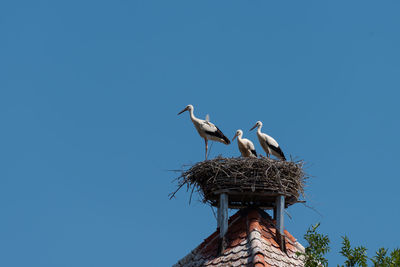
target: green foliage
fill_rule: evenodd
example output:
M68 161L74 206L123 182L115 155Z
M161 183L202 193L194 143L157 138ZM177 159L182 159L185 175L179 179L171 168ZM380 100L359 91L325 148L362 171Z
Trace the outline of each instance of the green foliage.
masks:
M348 267L359 266L363 267L367 267L367 260L368 258L366 254L367 249L365 247L361 246L353 248L351 248L350 242L346 235L343 237L342 245L343 245L340 252L346 259L345 264L344 266Z
M298 256L304 256L305 262L305 267L309 267L328 266L328 262L324 255L330 250L329 243L330 241L327 235L324 235L317 232L317 228L321 225L318 222L315 226L311 226L307 231L307 233L303 236L308 243L308 245L305 249L304 253L297 252Z
M360 246L352 248L349 240L347 236L344 236L342 242L342 247L340 252L346 259L342 267L353 267L358 266L363 267L367 267L367 260L371 260L374 267L400 267L400 248L394 249L388 256L388 250L381 248L378 250L373 258L367 258L367 250L364 246ZM327 235L324 235L317 232L320 222L315 225L310 227L304 237L304 238L308 243L304 253L297 252L297 256L303 256L305 265L305 267L319 267L328 266L328 262L324 255L330 250L329 243L330 241Z
M376 253L376 254L371 260L373 263L375 267L396 267L400 266L400 249L396 249L391 252L390 256L386 256L388 251L384 248L380 248Z
M391 254L391 264L394 266L400 266L400 249L398 248L396 249L394 249Z
M376 253L376 254L371 260L376 267L381 266L390 266L391 262L391 258L388 256L387 255L387 250L384 248L380 248Z

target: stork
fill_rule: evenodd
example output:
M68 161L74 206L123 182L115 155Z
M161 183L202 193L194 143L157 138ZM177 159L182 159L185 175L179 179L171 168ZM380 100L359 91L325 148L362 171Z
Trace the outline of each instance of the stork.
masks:
M187 105L182 111L177 114L179 115L186 111L190 111L190 118L193 124L201 137L204 139L205 143L205 157L207 161L208 144L208 140L210 140L220 142L226 144L230 144L230 141L213 123L209 122L208 115L206 116L206 120L203 120L195 117L193 112L195 108L191 105Z
M257 157L257 154L253 143L249 140L245 138L242 138L243 132L240 128L236 132L235 136L233 137L232 142L237 136L237 139L238 147L241 153L242 157Z
M267 157L271 154L282 160L286 160L285 156L276 140L270 136L266 134L261 132L261 129L263 125L261 121L257 121L257 122L250 130L250 131L257 127L258 127L257 131L257 135L261 146L266 153Z

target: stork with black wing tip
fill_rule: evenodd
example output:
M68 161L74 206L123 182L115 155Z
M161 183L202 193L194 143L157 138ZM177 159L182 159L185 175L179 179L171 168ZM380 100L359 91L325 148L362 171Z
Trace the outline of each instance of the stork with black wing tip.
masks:
M205 141L205 158L207 161L208 144L208 140L216 141L222 143L226 144L230 144L230 141L213 123L209 122L209 116L207 115L205 120L200 119L195 117L193 112L195 108L191 105L187 105L182 111L177 114L179 115L185 111L189 111L190 115L190 118L192 122L199 134Z
M261 129L263 125L261 121L257 121L257 122L250 130L250 131L257 127L258 127L257 131L257 135L261 146L266 153L266 154L269 159L269 155L271 154L280 159L285 161L286 160L285 156L276 140L270 136L266 134L261 132Z
M236 132L235 136L233 137L232 142L237 136L237 141L239 150L241 153L242 157L257 157L257 154L253 143L249 140L245 138L242 138L243 132L240 128Z

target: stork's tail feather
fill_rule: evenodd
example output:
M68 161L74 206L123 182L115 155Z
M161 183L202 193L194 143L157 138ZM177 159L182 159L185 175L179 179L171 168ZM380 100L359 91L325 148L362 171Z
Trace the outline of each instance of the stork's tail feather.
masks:
M269 146L270 149L274 152L273 155L277 157L278 158L279 158L284 161L286 161L286 158L283 152L279 146L277 147L273 146Z
M231 143L229 139L225 136L223 136L222 139L223 139L225 144L229 145Z

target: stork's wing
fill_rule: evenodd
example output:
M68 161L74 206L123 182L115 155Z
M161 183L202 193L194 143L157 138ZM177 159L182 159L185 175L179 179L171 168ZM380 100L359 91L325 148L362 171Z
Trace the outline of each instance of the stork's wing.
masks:
M251 150L255 150L255 146L254 145L249 139L243 138L242 140L245 142L247 149Z
M280 157L284 160L286 160L285 156L280 147L279 146L277 147L270 145L269 148L270 146L271 150L275 151L279 156L280 154Z
M255 146L254 145L250 140L249 145L250 150L255 150Z
M200 124L201 129L206 132L208 133L209 132L214 132L218 130L218 129L213 123L203 120Z
M282 159L286 160L286 159L279 145L275 139L270 136L266 134L265 134L267 138L266 139L267 144L271 150L272 150L278 154Z
M254 145L250 140L246 139L247 148L248 148L255 157L257 157L257 155Z
M211 122L203 121L205 122L201 124L202 129L209 135L222 139L223 139L226 144L230 144L230 140L223 134L221 130L212 123Z
M265 133L267 144L270 145L268 146L279 147L279 145L275 139L270 136L266 134Z
M205 121L208 122L210 121L210 117L209 114L206 114Z
M221 132L219 128L216 127L217 130L213 132L210 132L206 131L207 134L223 139L226 144L230 144L230 140Z

